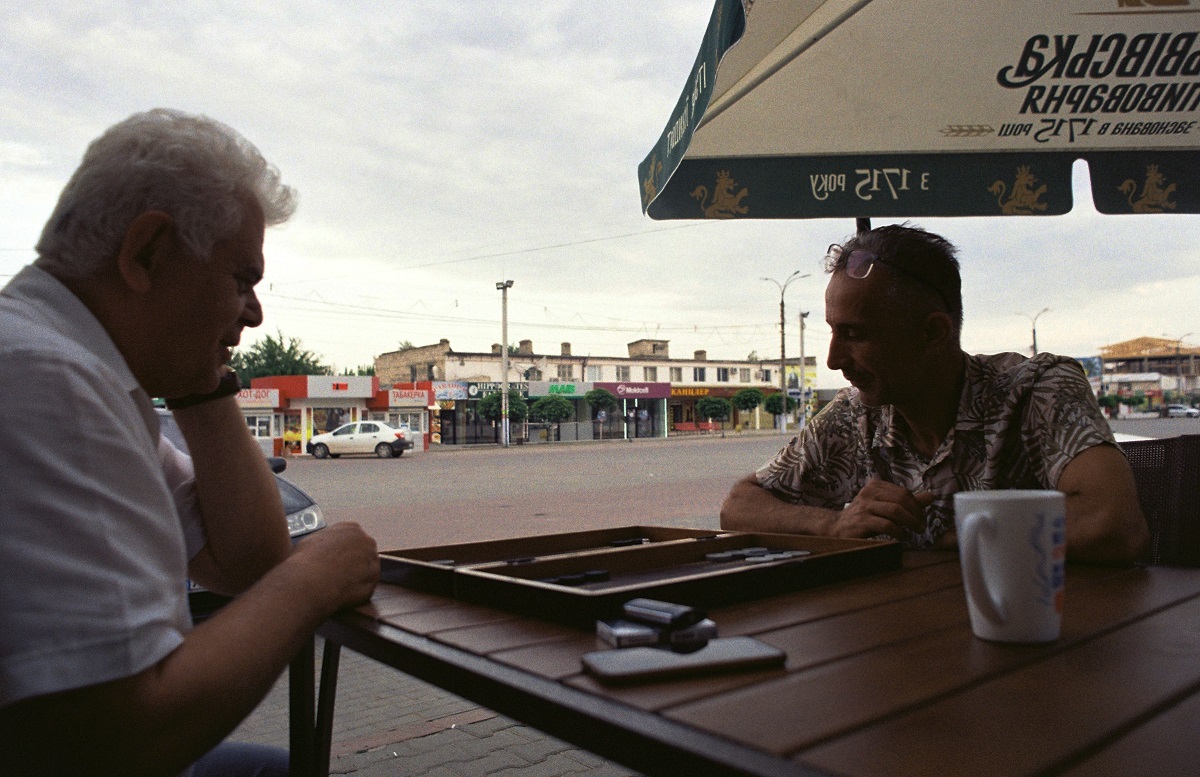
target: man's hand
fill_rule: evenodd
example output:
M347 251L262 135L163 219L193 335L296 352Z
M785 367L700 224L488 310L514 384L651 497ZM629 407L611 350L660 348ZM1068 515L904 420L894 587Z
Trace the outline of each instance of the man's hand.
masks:
M835 517L829 532L831 536L852 538L871 537L885 534L901 540L905 537L905 530L921 535L926 529L924 510L933 502L933 494L929 492L912 493L900 486L873 477L846 507Z
M325 609L330 613L343 608L363 603L369 599L379 579L379 565L376 542L357 523L334 523L323 530L307 536L296 545L291 556L285 563L285 567L294 566L306 576L312 575L313 590L322 590L331 597Z

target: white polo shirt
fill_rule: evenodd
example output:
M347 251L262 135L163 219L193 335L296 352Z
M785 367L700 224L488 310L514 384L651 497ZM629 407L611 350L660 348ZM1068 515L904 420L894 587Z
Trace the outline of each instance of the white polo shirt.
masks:
M194 506L191 461L161 437L154 408L100 323L66 287L43 270L30 266L21 271L0 293L0 707L31 697L127 677L151 667L177 647L191 627L186 594L187 561L204 544Z

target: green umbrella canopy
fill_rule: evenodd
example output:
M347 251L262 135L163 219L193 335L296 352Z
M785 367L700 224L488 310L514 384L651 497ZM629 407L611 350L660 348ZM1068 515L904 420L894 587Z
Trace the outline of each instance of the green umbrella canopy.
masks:
M638 170L643 210L654 219L902 217L1065 214L1072 208L1071 166L1077 158L1088 161L1095 207L1102 213L1200 213L1200 3L1195 0L998 0L976 3L936 0L717 0L697 59L664 132Z

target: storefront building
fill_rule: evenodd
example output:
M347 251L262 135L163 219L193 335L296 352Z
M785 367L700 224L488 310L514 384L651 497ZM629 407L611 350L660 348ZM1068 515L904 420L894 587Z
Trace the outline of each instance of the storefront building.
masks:
M305 451L307 443L314 435L332 431L343 424L365 420L376 420L391 424L408 423L414 434L414 453L428 448L428 419L431 399L429 390L379 390L377 378L370 376L272 376L253 379L249 397L243 405L243 411L252 430L266 427L264 404L273 403L270 421L272 437L281 429L279 450L293 455Z

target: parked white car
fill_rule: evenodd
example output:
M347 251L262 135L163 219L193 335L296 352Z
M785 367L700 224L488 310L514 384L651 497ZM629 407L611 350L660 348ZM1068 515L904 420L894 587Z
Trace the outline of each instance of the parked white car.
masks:
M317 459L336 458L344 454L374 454L380 458L389 458L402 455L405 450L411 449L414 445L411 431L407 426L393 427L379 421L361 421L342 425L330 432L314 435L305 448Z
M1180 404L1171 404L1166 407L1165 415L1168 417L1200 417L1200 409Z

